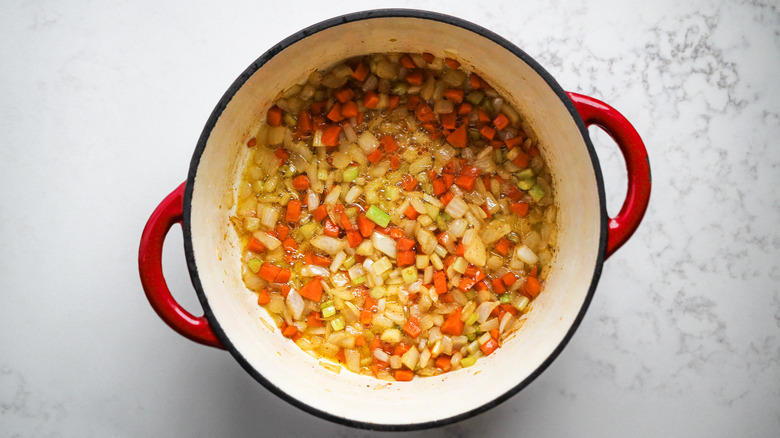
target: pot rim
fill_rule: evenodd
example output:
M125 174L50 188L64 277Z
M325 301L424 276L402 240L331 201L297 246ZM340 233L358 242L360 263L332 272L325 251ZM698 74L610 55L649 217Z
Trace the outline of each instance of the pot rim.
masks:
M222 344L249 374L272 393L299 409L331 422L361 429L388 431L406 431L427 429L455 423L475 416L500 404L516 394L540 375L558 356L577 330L594 295L606 255L608 215L606 209L606 199L603 179L598 159L584 122L567 94L548 72L537 62L511 42L493 32L471 22L452 16L431 11L412 9L376 9L351 13L328 19L307 27L289 36L269 49L244 70L230 86L218 102L208 119L199 138L190 163L184 194L182 227L186 261L192 283L210 326ZM547 359L521 382L491 401L469 411L446 418L414 424L387 424L358 421L334 415L311 406L289 394L262 376L235 347L220 325L209 304L201 283L193 251L191 224L193 185L199 164L212 130L224 110L237 92L251 76L276 55L295 43L324 30L344 24L365 20L390 17L395 18L412 18L436 21L465 29L494 42L518 57L536 72L562 101L580 131L590 157L598 189L599 207L601 211L599 245L593 276L584 301L569 330Z

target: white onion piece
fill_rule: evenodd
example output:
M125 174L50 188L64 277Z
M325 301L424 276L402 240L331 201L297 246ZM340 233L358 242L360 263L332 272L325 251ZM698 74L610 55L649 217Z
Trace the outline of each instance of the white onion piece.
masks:
M316 265L305 265L301 271L301 275L305 277L312 277L319 276L326 277L330 274L327 268Z
M428 230L424 228L420 228L417 232L416 237L420 245L420 249L426 254L429 255L433 254L436 247L438 243L435 236Z
M485 266L487 259L487 255L484 243L479 236L476 230L472 228L466 231L463 240L465 249L464 258L469 262L479 267Z
M269 250L273 250L277 248L281 245L281 241L275 237L268 234L265 232L260 231L253 233L253 236L265 246Z
M376 359L383 362L389 362L390 356L382 350L378 348L374 350L373 354Z
M318 206L319 208L319 196L315 192L310 189L309 189L306 196L307 206L308 211L314 211Z
M515 257L527 264L532 265L536 264L538 261L538 257L527 245L523 245L516 248L515 253Z
M357 142L360 148L365 154L369 154L376 150L379 145L379 142L376 138L370 131L365 131L357 137Z
M506 329L506 328L511 326L512 319L513 317L511 313L510 312L506 312L502 318L499 325L499 333L504 333Z
M490 314L500 303L499 301L485 301L477 307L476 312L478 316L477 322L484 323L489 318Z
M401 363L409 368L409 369L414 370L420 357L420 354L416 347L412 346L401 358Z
M341 267L342 263L346 260L347 256L345 252L344 251L340 251L333 259L332 263L329 268L330 268L330 272L334 272L335 273Z
M286 303L287 307L290 311L294 319L300 319L304 308L304 303L303 298L299 295L295 289L290 289L287 295L286 299Z
M376 231L373 231L371 237L371 242L374 248L380 251L390 257L395 258L397 257L396 241L390 237Z
M335 185L330 192L329 192L324 201L324 204L331 205L335 204L338 200L341 193L341 186L339 185Z
M347 245L343 240L323 235L319 235L314 238L310 242L312 246L319 249L324 251L332 256L345 249Z
M456 196L449 202L444 211L452 217L456 219L463 217L467 210L468 206L464 200L460 196Z

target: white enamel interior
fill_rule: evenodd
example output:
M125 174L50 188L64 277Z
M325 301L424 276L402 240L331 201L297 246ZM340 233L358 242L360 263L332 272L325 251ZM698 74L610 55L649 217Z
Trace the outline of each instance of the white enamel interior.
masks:
M311 35L283 50L253 74L232 98L212 130L195 175L191 208L192 249L203 291L216 320L239 354L263 377L286 394L311 407L345 419L385 425L406 425L441 420L476 409L495 399L530 377L562 342L581 309L594 276L601 229L601 212L597 179L583 137L561 100L536 72L515 55L494 42L465 29L440 22L417 18L382 17L339 25ZM454 51L466 69L472 69L485 78L518 108L540 139L542 152L554 174L560 226L559 251L545 290L535 302L524 327L503 348L469 368L444 375L391 384L343 370L339 374L326 370L289 340L269 330L260 320L269 316L256 305L256 296L245 288L240 277L240 245L229 220L232 193L248 154L244 143L276 95L290 85L304 80L312 70L326 68L345 58L371 53L393 51L416 52L428 51L440 56Z

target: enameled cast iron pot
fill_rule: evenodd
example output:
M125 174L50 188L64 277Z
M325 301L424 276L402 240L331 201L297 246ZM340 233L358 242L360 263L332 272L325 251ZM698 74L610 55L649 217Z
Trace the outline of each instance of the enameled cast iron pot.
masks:
M193 341L228 350L245 370L269 390L303 410L329 420L357 427L391 430L419 429L455 422L487 410L512 396L534 379L553 361L576 330L594 293L604 260L630 237L640 222L649 201L650 174L646 151L640 137L625 118L609 106L589 97L565 92L539 64L507 40L470 22L435 13L410 10L376 10L341 16L304 29L279 43L251 64L228 89L209 118L194 152L186 182L164 199L149 220L142 236L139 257L140 274L146 295L159 316L176 331ZM343 370L339 375L326 369L290 341L260 321L272 321L241 281L241 243L228 220L234 191L249 153L244 143L280 91L304 80L314 69L324 69L344 59L377 52L425 52L442 56L453 51L466 70L475 70L521 111L540 140L540 148L553 174L559 213L558 252L543 292L535 301L526 324L503 347L471 367L435 377L417 378L410 382L387 383ZM186 258L192 282L206 315L193 316L173 300L162 275L161 254L166 233L177 222L182 223ZM601 170L586 128L597 124L613 137L625 157L628 177L627 197L617 218L607 217Z

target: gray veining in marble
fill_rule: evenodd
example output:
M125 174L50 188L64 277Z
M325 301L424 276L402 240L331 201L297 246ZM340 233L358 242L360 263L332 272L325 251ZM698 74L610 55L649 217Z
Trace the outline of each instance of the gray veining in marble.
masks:
M604 100L627 116L644 138L651 160L654 186L650 208L640 229L605 265L597 293L580 328L558 359L532 384L505 403L470 420L409 436L465 437L470 436L778 436L780 429L780 81L780 4L770 1L585 1L515 2L417 1L324 4L320 2L134 2L107 4L84 1L52 2L6 1L0 5L0 188L0 310L0 436L375 436L381 434L334 425L297 410L258 385L225 353L194 344L170 331L152 312L139 286L135 256L142 226L157 203L184 179L194 144L214 104L236 76L263 51L300 28L340 13L389 6L431 9L471 20L511 40L543 65L564 88ZM625 193L626 177L620 153L606 134L591 127L605 177L610 213L617 213ZM178 299L198 314L181 250L181 236L173 232L165 247L166 276Z

